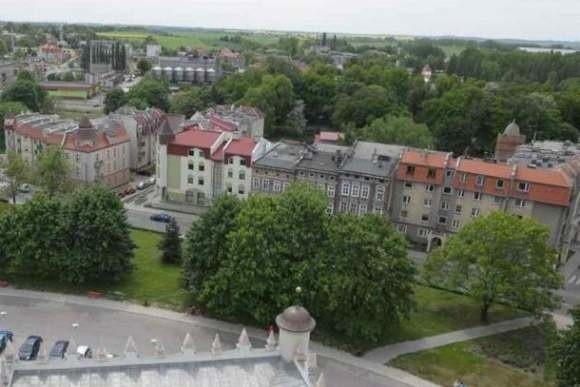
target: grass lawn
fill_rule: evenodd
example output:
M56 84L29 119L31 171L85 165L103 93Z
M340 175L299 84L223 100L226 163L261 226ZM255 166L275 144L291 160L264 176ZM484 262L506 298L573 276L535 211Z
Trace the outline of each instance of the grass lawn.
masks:
M67 98L82 99L86 99L87 97L87 93L86 91L78 90L52 90L48 92L49 96L51 96L55 98Z
M530 327L516 331L480 339L454 344L439 348L403 356L393 360L389 364L439 384L449 386L456 380L460 379L469 386L488 387L504 386L517 387L529 387L554 386L552 374L550 370L544 373L545 355L544 337L542 329L538 327Z
M403 320L400 324L393 326L379 343L363 342L354 342L344 343L343 338L335 341L336 334L314 331L313 335L317 339L356 354L361 353L380 346L427 337L452 331L481 325L479 318L479 307L471 298L454 293L417 284L415 288L415 297L416 309L407 320ZM494 305L490 311L490 319L491 323L524 316L526 312L501 305Z
M157 246L161 237L159 233L137 230L132 230L132 237L137 247L135 252L133 273L119 283L74 285L68 284L60 284L50 279L42 279L11 275L5 276L1 279L7 279L10 284L16 287L66 293L84 293L88 291L96 291L101 292L107 296L119 296L114 292L121 292L124 296L123 298L145 304L151 304L169 307L175 309L182 309L188 305L188 293L180 287L179 283L181 272L180 266L162 265L159 260L159 250ZM1 210L4 203L0 203L0 212Z

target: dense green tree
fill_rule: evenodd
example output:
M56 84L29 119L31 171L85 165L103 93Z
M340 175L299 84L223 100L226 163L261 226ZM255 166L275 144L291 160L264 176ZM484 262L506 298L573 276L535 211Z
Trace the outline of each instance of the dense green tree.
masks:
M305 112L306 116L309 120L322 121L329 121L332 114L337 91L337 84L335 71L331 66L318 64L311 69L303 76L302 88L299 93L305 104Z
M169 95L169 85L164 81L154 79L146 75L141 81L132 88L127 94L128 101L136 103L140 105L145 104L149 107L156 107L168 112L170 106L168 97Z
M180 230L176 220L173 217L170 222L166 226L165 233L160 243L159 247L161 251L161 256L160 258L162 263L171 264L177 264L181 263L182 257L181 243L180 236Z
M16 204L16 196L21 185L30 180L30 166L24 161L19 153L9 152L1 164L7 185L5 189L8 196L12 197L13 204Z
M298 54L300 43L299 39L296 37L290 36L292 37L283 37L279 39L279 43L278 44L281 50L285 52L290 58L294 58Z
M574 322L572 326L560 333L554 349L556 361L556 378L559 387L573 387L580 386L580 308L576 308L571 311L572 317Z
M432 135L428 128L425 124L419 124L414 122L412 118L403 116L389 116L375 120L369 125L364 127L358 131L356 135L358 139L363 140L383 143L388 144L397 144L420 148L431 148L433 143Z
M328 237L322 250L322 267L319 279L319 289L316 294L317 308L321 309L317 315L336 331L351 337L364 338L371 341L384 337L386 330L402 318L407 317L413 306L413 286L415 271L414 265L407 256L406 242L382 216L368 215L359 218L351 215L341 215L332 218L329 226ZM352 261L356 256L356 264Z
M20 72L16 81L4 89L1 97L2 101L20 102L32 111L39 111L47 95L47 94L40 86L40 85L33 77L30 73L26 71Z
M42 150L35 165L35 174L37 185L50 196L70 191L72 188L72 183L69 177L71 170L71 166L63 150L57 147L49 146Z
M532 219L519 218L513 215L500 212L496 212L489 215L480 217L463 227L458 234L451 236L443 248L437 249L429 256L425 266L425 277L428 282L460 291L480 304L480 317L483 322L487 322L490 308L495 302L501 302L538 313L558 305L559 300L553 291L561 287L561 278L555 267L557 262L555 253L549 246L549 229Z
M189 118L190 117L197 112L204 110L209 107L211 103L211 99L209 94L209 90L203 87L192 87L181 91L170 99L170 112L175 113L182 114Z
M82 189L72 194L66 203L65 208L67 246L67 251L59 263L61 281L80 283L91 281L117 280L132 270L131 260L133 256L135 247L130 235L130 230L123 204L114 192L107 187L97 186Z
M127 103L127 97L124 91L120 88L114 88L107 91L105 95L104 104L104 109L106 114L116 111Z
M150 61L144 58L141 58L137 63L137 70L138 68L140 74L143 75L144 75L150 71L152 67L152 65Z
M375 85L362 87L351 95L347 95L343 94L338 97L333 117L333 121L338 127L350 122L354 123L357 127L361 127L372 122L376 119L399 111L400 107L396 105L395 99L394 95L381 86Z
M253 87L257 87L262 82L263 71L252 68L243 73L237 73L220 79L213 87L211 92L213 101L219 104L231 104L241 100L249 89Z

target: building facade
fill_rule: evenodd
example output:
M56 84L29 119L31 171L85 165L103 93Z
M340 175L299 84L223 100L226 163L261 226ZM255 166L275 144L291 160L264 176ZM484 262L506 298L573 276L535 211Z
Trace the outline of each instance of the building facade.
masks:
M210 130L234 132L238 132L247 137L258 139L264 137L264 128L265 118L263 113L257 108L247 106L225 105L218 105L203 111L197 112L186 122L185 126L191 125L206 130Z
M129 167L130 149L130 139L122 123L112 119L106 118L92 121L85 117L78 123L71 120L64 120L54 115L25 114L15 117L9 117L5 121L6 146L8 151L19 153L23 159L30 163L34 163L43 149L49 146L61 147L70 163L71 171L71 179L79 183L103 183L113 187L120 187L126 185L130 179Z

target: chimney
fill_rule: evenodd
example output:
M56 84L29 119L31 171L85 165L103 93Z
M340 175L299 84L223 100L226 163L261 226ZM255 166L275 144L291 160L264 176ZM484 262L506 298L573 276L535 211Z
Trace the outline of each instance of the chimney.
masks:
M276 323L279 329L279 347L281 355L284 361L289 362L293 362L297 353L302 353L307 354L309 345L310 335L316 324L315 320L311 317L308 311L303 306L290 306L276 317Z

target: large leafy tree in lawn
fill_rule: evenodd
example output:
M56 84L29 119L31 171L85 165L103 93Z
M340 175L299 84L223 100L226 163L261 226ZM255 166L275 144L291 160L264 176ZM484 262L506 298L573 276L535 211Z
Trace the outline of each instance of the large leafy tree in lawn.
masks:
M480 317L483 322L487 322L490 308L495 302L503 302L538 313L558 305L558 297L552 292L561 286L561 277L555 269L556 255L548 244L549 229L532 219L521 218L501 212L496 212L489 215L480 217L463 227L459 233L449 238L444 247L435 251L429 256L425 266L425 277L427 281L459 290L479 303L481 312Z
M228 196L224 195L215 200L212 206L200 216L199 220L193 223L187 234L185 242L184 265L183 279L185 287L193 293L194 297L201 289L204 282L217 273L223 262L227 257L227 247L226 242L228 234L235 228L235 220L242 206L242 202L234 196Z
M407 256L407 243L384 218L376 215L367 215L363 217L356 217L349 215L341 215L332 218L328 230L328 237L322 250L322 268L319 272L319 289L316 296L316 306L319 318L338 332L354 337L376 340L384 335L386 330L391 324L408 315L413 305L413 286L415 271L414 265Z
M16 81L10 85L3 91L1 99L4 101L20 102L32 111L39 111L44 101L47 96L47 92L43 90L38 82L37 82L29 71L23 71L19 73Z
M61 279L70 282L81 283L93 280L115 280L132 270L131 260L133 256L135 246L130 236L130 230L123 205L117 196L108 187L96 186L77 191L71 195L66 204L65 210L67 222L68 251L61 261Z
M574 323L570 328L560 333L554 349L556 364L556 378L559 386L563 387L572 386L580 386L580 308L571 311Z
M296 301L295 288L299 285L304 289L303 302L308 305L316 293L317 280L316 257L321 243L324 239L327 219L326 213L327 199L320 191L313 187L304 185L295 185L278 197L253 196L247 201L237 217L235 228L227 237L228 250L226 259L216 274L205 282L199 298L203 306L220 315L234 316L266 324L281 310Z
M182 258L181 249L181 244L179 227L174 217L166 226L166 230L163 238L160 243L159 247L161 251L161 262L169 264L176 264L180 263Z
M2 167L6 182L8 183L5 189L7 195L8 195L12 198L13 204L16 204L16 197L19 187L30 179L30 168L29 166L19 153L11 152L6 155L5 159L1 162L0 167Z
M49 277L58 274L58 267L54 264L66 251L66 229L62 203L60 200L41 194L37 194L28 202L20 206L16 206L2 214L0 222L0 242L3 252L11 261L9 267L16 272L29 275Z
M59 193L63 193L72 190L72 183L69 178L69 174L71 170L71 166L63 150L57 147L48 147L43 149L38 158L36 165L36 179L38 184L48 195L52 196Z

